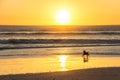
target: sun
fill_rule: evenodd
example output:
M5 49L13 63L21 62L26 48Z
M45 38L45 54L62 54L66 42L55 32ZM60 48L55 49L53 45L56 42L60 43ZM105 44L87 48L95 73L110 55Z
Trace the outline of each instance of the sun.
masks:
M57 11L56 15L56 19L59 24L65 24L69 23L70 19L70 15L69 11L65 10L60 10L58 11Z

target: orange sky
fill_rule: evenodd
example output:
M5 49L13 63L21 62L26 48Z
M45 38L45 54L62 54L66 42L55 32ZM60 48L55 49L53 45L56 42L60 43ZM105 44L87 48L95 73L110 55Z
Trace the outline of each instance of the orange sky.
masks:
M64 9L68 10L71 16L71 19L68 25L112 25L119 25L120 23L120 0L0 0L0 24L9 25L59 25L59 23L57 23L55 19L56 11L63 9Z

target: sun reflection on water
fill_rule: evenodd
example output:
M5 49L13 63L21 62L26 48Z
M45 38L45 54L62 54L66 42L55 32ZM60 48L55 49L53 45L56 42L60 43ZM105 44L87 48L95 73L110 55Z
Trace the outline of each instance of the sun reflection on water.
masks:
M65 55L61 55L63 56L59 56L60 65L62 69L60 70L63 71L67 71L69 69L66 68L66 64L67 56Z

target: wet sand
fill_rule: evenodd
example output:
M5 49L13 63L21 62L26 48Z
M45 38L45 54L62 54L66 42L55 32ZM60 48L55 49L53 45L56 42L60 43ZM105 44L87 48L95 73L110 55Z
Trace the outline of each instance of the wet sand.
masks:
M86 69L74 70L70 71L56 72L40 73L34 73L24 74L12 75L8 75L0 76L0 80L120 80L120 67L107 67L105 68L96 68Z
M48 72L65 71L75 70L84 69L94 68L111 67L120 67L120 57L116 55L117 56L109 55L111 56L105 55L91 55L88 62L83 62L83 60L81 56L82 55L55 55L53 56L46 56L30 57L24 57L18 58L20 57L10 58L0 59L0 75L17 74L35 73L43 73Z

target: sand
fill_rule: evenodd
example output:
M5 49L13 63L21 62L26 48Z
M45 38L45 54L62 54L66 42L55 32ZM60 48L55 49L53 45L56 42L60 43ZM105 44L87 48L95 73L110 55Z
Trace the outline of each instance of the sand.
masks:
M40 73L33 73L23 74L9 75L5 75L1 76L3 75L0 76L0 80L120 80L120 67L107 67L105 68L94 68L88 69L72 70L70 71L56 72Z

